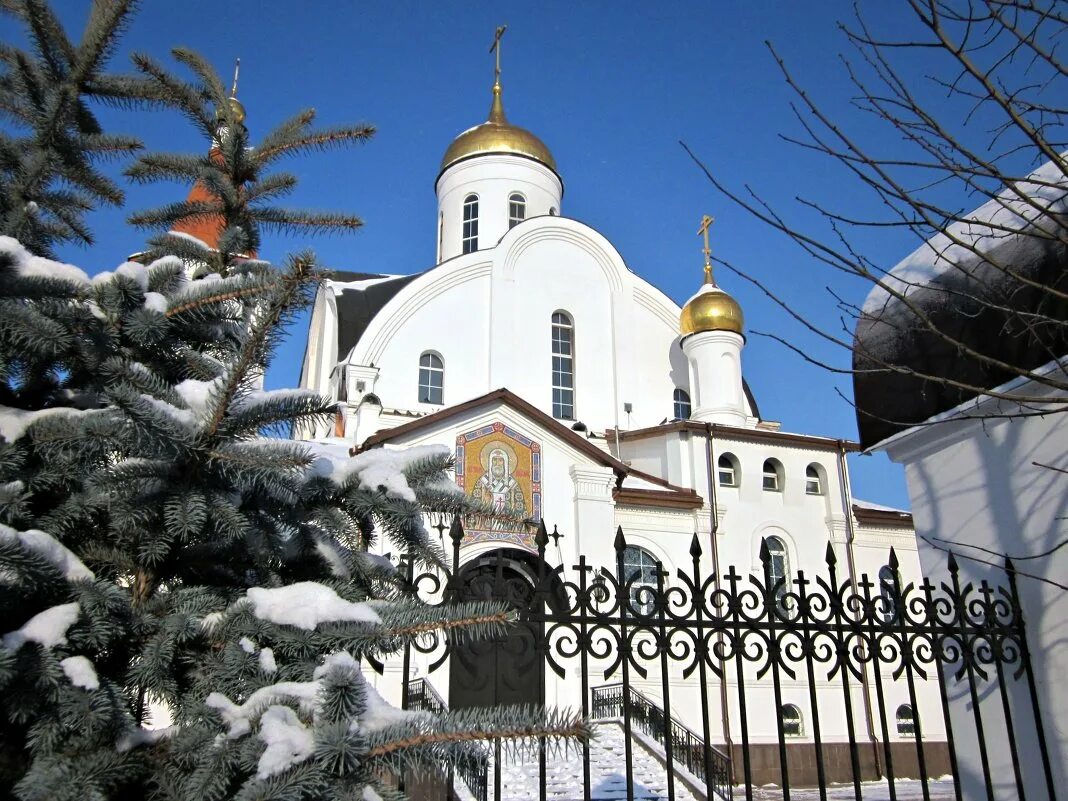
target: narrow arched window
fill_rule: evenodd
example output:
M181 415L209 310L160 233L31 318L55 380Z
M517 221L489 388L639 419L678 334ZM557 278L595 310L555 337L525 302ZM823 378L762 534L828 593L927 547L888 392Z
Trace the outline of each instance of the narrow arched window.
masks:
M555 312L552 316L552 414L556 419L575 420L574 403L574 326L570 316L562 312Z
M478 233L479 199L477 195L471 194L464 199L463 214L462 243L462 253L467 254L478 250Z
M819 469L815 464L810 464L806 469L806 493L810 495L823 495L823 485Z
M717 463L718 482L720 486L727 487L739 487L739 471L736 459L730 453L724 453L719 456Z
M914 708L906 703L897 708L896 715L896 721L897 733L902 736L916 736L917 724Z
M802 737L804 733L802 716L800 710L797 706L790 704L785 704L780 709L780 718L784 737Z
M439 405L443 405L443 380L444 372L442 359L436 354L429 352L425 352L420 356L419 367L419 375L418 396L419 402Z
M781 463L774 459L766 459L763 465L763 481L762 486L765 491L776 492L781 492L783 488L783 471Z
M525 199L523 195L519 193L512 193L509 198L509 229L522 222L525 218Z
M438 240L437 259L439 263L441 260L443 246L444 228L444 216L442 212L439 216L439 233Z
M651 554L640 548L633 546L627 546L623 553L623 577L625 585L629 585L629 596L632 609L639 614L648 615L654 610L654 594L657 588L657 562Z
M687 392L680 388L675 388L673 395L673 415L674 419L681 420L689 419L691 412L691 403L690 398Z
M789 589L790 581L789 556L785 542L780 537L770 536L765 539L769 556L768 567L768 589L774 596L776 603L781 610L786 609L785 596Z
M896 622L899 612L900 578L888 564L879 569L879 586L881 601L880 615L885 623L891 623Z

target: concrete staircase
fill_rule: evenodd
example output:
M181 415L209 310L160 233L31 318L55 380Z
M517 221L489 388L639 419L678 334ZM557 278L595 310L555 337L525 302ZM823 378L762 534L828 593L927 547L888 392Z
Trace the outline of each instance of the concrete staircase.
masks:
M591 798L615 801L627 798L625 748L622 726L616 722L602 722L594 725L595 738L590 743ZM566 753L547 754L546 783L546 801L583 801L583 759L581 750ZM668 801L667 774L664 765L654 756L653 749L636 736L632 740L632 766L635 801ZM537 754L520 759L503 759L501 801L539 801L539 766ZM675 801L704 801L693 795L682 781L675 778ZM493 776L491 767L489 796L493 799Z

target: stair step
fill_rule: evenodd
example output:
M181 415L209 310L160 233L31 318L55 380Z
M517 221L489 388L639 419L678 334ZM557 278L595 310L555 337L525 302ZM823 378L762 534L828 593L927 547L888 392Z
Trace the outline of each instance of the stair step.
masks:
M595 739L590 744L590 778L592 799L604 801L618 801L627 797L625 770L625 746L622 729L617 723L594 724ZM582 750L550 755L546 762L546 797L558 801L580 801L583 797L583 775ZM633 742L631 752L632 760L633 796L636 801L668 801L667 778L665 767L638 742ZM536 755L502 764L502 801L536 801L539 797L539 762ZM675 801L696 801L687 787L675 779ZM492 799L492 777L490 793Z

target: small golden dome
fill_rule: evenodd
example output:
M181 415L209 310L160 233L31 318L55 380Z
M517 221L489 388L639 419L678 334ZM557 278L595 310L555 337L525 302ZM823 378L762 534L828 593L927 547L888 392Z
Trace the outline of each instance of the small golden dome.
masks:
M238 124L243 124L246 118L246 111L242 103L240 103L236 97L232 96L228 98L228 102L230 113ZM224 123L224 114L221 108L216 108L216 118L220 123Z
M696 333L712 331L729 331L743 335L744 321L743 312L737 301L711 281L710 273L706 273L706 282L698 292L683 307L680 317L680 331L683 336Z
M449 146L441 162L441 173L457 162L472 156L502 153L519 155L533 159L556 171L556 163L547 146L531 132L509 123L504 115L500 83L493 86L493 99L488 120L460 134Z
M236 97L231 96L228 101L230 106L231 111L237 122L242 123L246 120L246 112L242 103L240 103Z

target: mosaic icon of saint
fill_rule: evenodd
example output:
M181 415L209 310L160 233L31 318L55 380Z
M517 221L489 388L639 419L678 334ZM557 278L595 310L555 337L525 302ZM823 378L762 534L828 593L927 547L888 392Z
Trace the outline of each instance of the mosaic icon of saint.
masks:
M498 512L508 512L521 517L526 515L527 511L522 489L513 474L515 465L506 450L500 447L493 447L489 454L487 471L480 476L471 493L474 499L491 506ZM504 521L494 521L494 528L508 526Z

